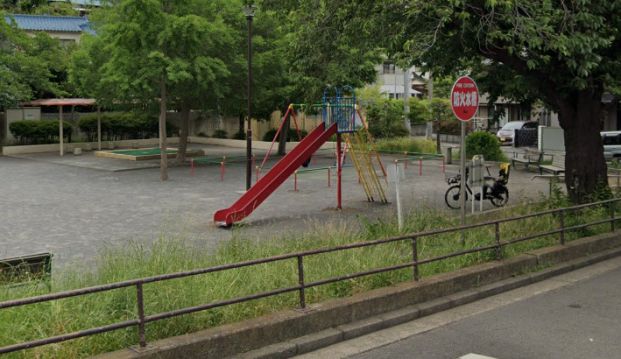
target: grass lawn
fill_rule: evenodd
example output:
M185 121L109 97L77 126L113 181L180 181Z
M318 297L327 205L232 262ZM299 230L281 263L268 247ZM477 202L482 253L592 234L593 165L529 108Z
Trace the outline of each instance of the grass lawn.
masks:
M98 257L91 270L83 268L69 268L57 275L51 285L54 292L154 275L207 267L294 252L390 237L405 233L411 233L451 227L458 224L458 216L447 216L445 212L422 209L407 216L404 229L400 234L394 221L360 219L363 225L360 231L346 225L327 227L321 223L313 233L255 241L234 235L234 239L222 244L215 252L196 248L182 238L162 237L151 246L135 243L108 249ZM0 346L61 334L136 318L136 295L134 287L21 307L0 310ZM149 284L143 288L147 315L238 297L278 288L297 285L297 261L293 259L250 267ZM148 341L242 320L297 306L298 298L296 292L205 311L147 324ZM406 241L306 257L304 261L307 282L411 261L411 243ZM135 327L15 353L7 357L30 358L77 358L136 345L138 340ZM313 303L332 298L349 296L362 291L412 280L412 269L401 270L315 287L306 291L307 303ZM419 238L419 260L494 243L494 226L467 231L465 245L461 245L459 232ZM500 229L503 240L544 232L558 227L558 219L552 214L501 224ZM421 277L450 271L495 259L495 253L489 250L420 266ZM553 201L544 203L527 204L487 214L479 219L485 221L541 211L566 203ZM0 288L0 301L48 293L44 285L31 285ZM529 250L557 244L558 234L514 245L504 249L505 259ZM566 226L583 223L610 215L604 207L568 213L565 217ZM566 234L567 240L608 231L611 226L604 224Z

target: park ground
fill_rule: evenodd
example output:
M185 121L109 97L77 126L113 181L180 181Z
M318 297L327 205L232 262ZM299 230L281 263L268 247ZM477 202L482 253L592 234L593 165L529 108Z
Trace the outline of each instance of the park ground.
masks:
M368 203L353 167L343 169L343 211L336 211L336 178L333 171L329 188L327 170L299 174L298 191L294 191L293 177L289 179L250 216L239 225L229 230L216 227L212 220L215 211L230 206L243 192L245 185L245 164L241 162L227 164L223 182L219 166L199 166L192 176L188 165L170 167L170 181L159 181L158 161L134 162L114 159L96 158L92 152L81 156L67 155L63 157L50 153L0 158L0 258L47 252L54 254L54 269L70 265L89 265L100 250L110 246L121 247L130 242L150 243L162 237L181 238L198 247L214 248L220 243L238 235L251 239L260 239L300 233L321 226L360 225L360 219L393 221L395 217L394 184L388 186L389 204ZM458 211L449 211L444 203L444 193L448 187L444 177L459 172L456 165L447 165L444 174L441 160L423 161L421 176L418 161L414 160L408 164L400 190L405 211L433 209L445 210L448 215L458 215ZM548 192L547 180L533 177L537 173L512 169L509 183L510 197L509 205L543 198ZM212 146L200 146L209 156L243 155L243 149ZM315 155L311 167L324 167L335 163L328 152ZM383 156L384 164L393 163L394 157ZM487 201L484 209L492 209ZM272 159L265 168L274 164Z

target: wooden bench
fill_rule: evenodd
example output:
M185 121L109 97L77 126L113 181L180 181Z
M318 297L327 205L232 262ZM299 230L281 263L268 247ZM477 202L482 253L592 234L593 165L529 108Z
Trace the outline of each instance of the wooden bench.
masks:
M38 254L2 259L0 259L0 284L15 283L24 282L32 280L48 279L51 275L51 262L52 254L48 253L38 253Z
M552 158L552 164L539 164L539 174L543 174L544 171L552 173L556 175L564 174L565 170L564 165L565 167L565 156L559 155L555 156L551 154Z
M529 169L530 164L538 166L543 162L545 154L539 151L527 149L524 153L514 153L514 158L511 159L511 165L515 168L516 164L520 164L524 165L525 169Z

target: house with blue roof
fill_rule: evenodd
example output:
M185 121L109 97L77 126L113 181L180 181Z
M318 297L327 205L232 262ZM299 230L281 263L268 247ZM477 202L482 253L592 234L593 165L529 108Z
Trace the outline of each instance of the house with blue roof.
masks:
M5 15L5 21L10 24L14 24L18 28L29 34L33 35L39 32L45 32L52 37L60 40L64 44L78 43L82 34L87 33L94 34L94 30L91 28L89 20L85 17L75 16L61 16L39 15L15 14Z

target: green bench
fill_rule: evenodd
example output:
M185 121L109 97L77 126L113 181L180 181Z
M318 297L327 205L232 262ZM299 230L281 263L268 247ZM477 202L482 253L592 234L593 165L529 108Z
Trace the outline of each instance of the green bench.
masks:
M51 274L51 264L52 254L46 252L24 256L0 259L0 284L20 283L35 280L45 280L50 278Z
M543 174L544 171L552 173L557 176L565 173L565 157L560 155L555 156L551 154L552 158L551 164L540 164L538 166L540 174Z
M517 169L516 165L520 164L524 166L524 168L528 170L531 165L533 165L538 168L539 168L543 161L545 156L554 156L550 155L547 155L542 152L535 150L527 149L525 152L521 153L514 152L514 156L511 160L512 167Z

